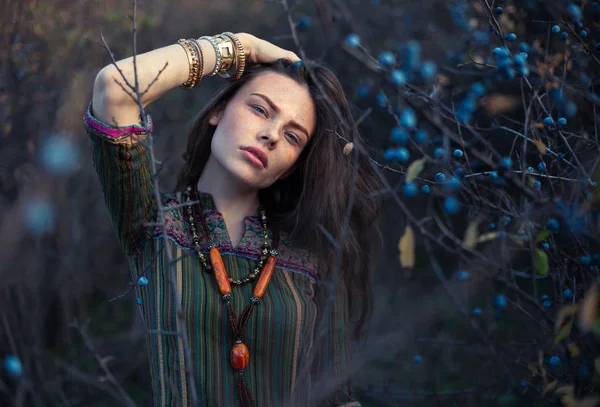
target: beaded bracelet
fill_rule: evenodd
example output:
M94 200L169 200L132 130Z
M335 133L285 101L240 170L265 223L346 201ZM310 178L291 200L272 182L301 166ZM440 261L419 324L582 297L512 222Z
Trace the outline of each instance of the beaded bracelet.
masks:
M204 56L201 45L200 44L197 40L193 38L188 38L189 43L193 45L199 58L200 64L198 74L197 82L198 82L203 78L205 65Z
M216 55L216 62L215 67L213 71L210 75L210 76L214 76L215 75L219 72L221 68L222 58L220 50L214 38L209 36L203 36L199 38L198 37L198 41L203 39L209 41L213 47L215 51Z
M179 86L187 90L191 90L198 82L198 75L199 61L193 46L188 40L183 39L179 39L178 42L184 49L188 57L189 65L189 73L188 80Z

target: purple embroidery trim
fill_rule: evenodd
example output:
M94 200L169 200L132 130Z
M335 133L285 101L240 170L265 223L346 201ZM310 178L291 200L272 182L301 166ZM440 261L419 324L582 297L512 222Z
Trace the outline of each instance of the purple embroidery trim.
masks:
M144 127L135 125L118 127L106 124L93 117L91 110L91 102L83 117L84 121L84 125L94 134L112 141L119 140L132 135L142 135L146 134L146 130ZM153 123L150 115L147 115L147 127L149 131L153 131Z

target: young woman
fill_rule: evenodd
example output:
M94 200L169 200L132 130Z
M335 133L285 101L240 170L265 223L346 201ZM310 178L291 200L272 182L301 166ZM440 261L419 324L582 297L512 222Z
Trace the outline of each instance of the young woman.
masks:
M152 119L142 126L138 104L128 93L119 69L131 84L135 83L132 57L106 67L96 77L93 99L83 119L92 142L95 165L121 247L129 258L142 317L145 324L155 406L361 406L352 395L348 360L349 322L352 309L358 308L357 338L368 317L371 304L369 277L372 240L379 208L369 192L380 187L365 155L356 151L361 142L340 83L330 70L316 62L302 62L295 54L246 33L221 35L187 40L137 56L137 74L144 107L178 85L191 90L204 76L217 74L230 79L200 113L190 134L175 193L158 195L152 180L151 157L145 138ZM349 154L347 145L350 141L355 147ZM168 63L156 82L154 77Z

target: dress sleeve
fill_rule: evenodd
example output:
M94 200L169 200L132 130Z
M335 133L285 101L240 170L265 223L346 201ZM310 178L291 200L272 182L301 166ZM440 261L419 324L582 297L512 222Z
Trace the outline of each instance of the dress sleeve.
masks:
M130 126L122 127L112 126L102 122L93 117L91 102L84 116L84 124L91 143L94 164L111 218L120 243L126 255L134 255L141 249L147 238L151 237L151 228L145 223L155 221L157 210L153 185L149 150L145 141L139 141L129 145L118 141L132 135L137 136L143 136L146 132L145 128L140 126ZM149 115L146 128L152 131L152 121Z
M334 287L328 283L319 284L315 297L317 307L318 319L317 325L322 332L316 332L315 346L318 350L314 373L318 383L332 382L328 378L335 380L335 386L329 385L325 388L320 388L320 383L315 389L317 394L327 394L318 404L319 407L361 407L360 403L353 398L348 359L349 343L349 331L348 327L349 313L348 304L344 286L341 282Z

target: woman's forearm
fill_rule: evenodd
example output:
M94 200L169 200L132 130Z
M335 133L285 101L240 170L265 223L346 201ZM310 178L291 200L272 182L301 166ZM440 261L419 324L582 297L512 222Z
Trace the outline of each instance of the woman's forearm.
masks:
M175 44L153 50L136 56L137 75L139 89L142 94L142 106L146 107L169 91L177 87L188 80L189 72L189 64L186 52L180 44ZM138 102L130 96L136 94L125 83L123 78L115 66L112 64L105 67L98 73L94 85L93 105L94 115L99 119L109 122L120 121L119 125L131 125L132 118L137 118L139 114ZM210 42L206 40L199 40L204 60L203 75L209 75L215 67L216 61L216 54ZM135 84L133 56L119 61L116 64L131 86ZM137 124L140 120L134 120Z

